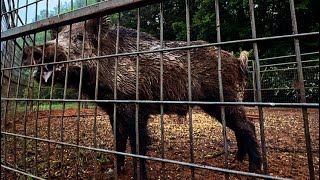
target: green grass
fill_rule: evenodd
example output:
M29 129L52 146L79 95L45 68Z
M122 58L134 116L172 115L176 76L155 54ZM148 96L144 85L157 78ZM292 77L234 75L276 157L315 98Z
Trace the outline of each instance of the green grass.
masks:
M55 103L51 105L51 109L54 110L62 110L63 106L63 104L61 103ZM65 108L78 108L78 104L77 102L74 102L70 103L65 103ZM44 103L46 104L40 104L39 106L39 110L49 110L50 107L49 103ZM92 103L88 103L88 107L89 109L93 109L95 106L96 105ZM37 109L37 105L35 103L33 107L34 111L35 110ZM84 107L84 105L83 107L81 103L80 105L80 108Z
M61 103L54 103L51 105L51 109L54 110L62 110L63 106L63 104ZM79 103L75 102L68 103L70 102L66 103L65 104L65 108L78 108L78 104ZM21 104L18 104L17 107L16 112L18 113L25 112L25 103ZM40 103L39 108L39 110L49 110L50 108L50 107L49 103ZM95 108L95 104L93 103L88 103L88 108L91 109ZM33 105L33 110L37 110L37 104L35 101ZM80 103L80 108L85 108L85 106L81 104ZM30 109L31 108L27 107L27 111L30 111ZM11 113L10 107L9 110ZM11 106L12 108L15 106ZM12 112L13 114L13 111Z

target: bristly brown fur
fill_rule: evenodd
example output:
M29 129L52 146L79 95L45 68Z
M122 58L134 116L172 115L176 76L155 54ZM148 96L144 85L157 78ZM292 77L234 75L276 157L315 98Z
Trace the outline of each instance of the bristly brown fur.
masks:
M136 89L137 59L139 66L139 88L138 95L140 100L160 100L160 53L147 53L143 54L123 56L108 58L98 60L83 61L83 91L91 99L95 99L95 84L97 67L99 63L98 100L114 99L114 92L117 91L117 100L136 100ZM219 94L218 71L218 49L214 47L206 47L190 49L192 101L211 101L216 102L220 101ZM72 25L71 35L70 54L68 40L70 33L70 27L66 26L60 30L58 36L57 61L63 61L98 56L98 33L99 21L95 19ZM188 62L186 50L177 50L175 51L163 52L163 100L178 101L188 101ZM254 126L251 122L247 121L243 107L237 106L228 106L226 110L227 126L234 131L237 139L238 151L237 158L242 161L245 155L249 154L250 170L255 172L260 169L260 159ZM242 101L247 75L247 52L242 52L239 60L226 51L221 51L222 62L222 73L224 101L231 102L237 102ZM129 136L132 152L135 153L135 104L117 104L117 150L123 152ZM139 124L140 154L145 155L146 151L145 137L147 139L147 121L150 114L158 114L161 106L153 104L139 104ZM117 30L108 23L103 22L100 37L101 44L100 49L100 55L116 54ZM119 53L137 52L137 31L122 27L119 30ZM160 48L160 41L146 33L140 32L139 51L146 51ZM68 85L77 88L79 84L80 70L80 63L69 63ZM188 110L188 105L165 105L164 113L176 113L180 115L186 114ZM203 110L220 121L220 107L212 105L199 105ZM53 62L52 54L55 44L55 40L45 43L45 62ZM31 48L27 48L23 51L26 64L41 63L40 59L31 60L32 54ZM163 47L167 48L187 46L187 42L177 41L164 41ZM109 103L99 103L99 105L107 111L110 117L111 125L113 120L113 105ZM56 71L55 82L64 84L65 74L65 66L62 71ZM140 160L141 171L140 175L143 179L147 179L144 160ZM124 161L124 156L118 156L118 168L122 168ZM193 41L190 45L199 45L207 43L203 41ZM36 46L34 52L42 54L42 46ZM115 62L117 62L116 87L114 87L115 81ZM82 50L83 39L85 39L83 55Z

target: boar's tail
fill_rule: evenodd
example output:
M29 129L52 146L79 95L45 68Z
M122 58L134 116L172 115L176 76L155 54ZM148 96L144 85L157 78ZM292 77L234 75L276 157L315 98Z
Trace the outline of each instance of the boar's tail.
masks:
M247 79L248 73L248 62L249 52L247 51L242 51L240 54L239 61L240 59L240 67L243 77L245 77L245 79Z

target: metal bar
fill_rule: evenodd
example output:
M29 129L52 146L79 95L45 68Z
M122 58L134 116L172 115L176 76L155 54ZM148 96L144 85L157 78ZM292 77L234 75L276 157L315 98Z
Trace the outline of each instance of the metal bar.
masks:
M66 25L71 23L75 23L93 18L117 12L131 9L143 6L154 3L161 0L147 1L149 0L122 0L120 1L106 1L89 6L73 11L56 16L41 20L37 22L31 23L21 27L11 29L1 33L1 41L8 39L12 39L13 37L17 37L43 30L61 26Z
M264 174L267 174L268 172L267 161L265 136L264 129L265 131L264 125L264 121L263 110L261 106L258 107L259 115L260 132L261 140L262 155L263 161L263 170ZM255 70L256 83L257 97L257 101L260 102L262 101L261 86L260 79L261 81L260 74L260 68L259 59L257 42L254 42L253 45L256 71ZM251 22L252 38L255 39L256 37L256 33L255 18L254 13L253 0L249 0L250 18Z
M167 52L172 51L183 50L199 48L215 46L221 46L231 44L241 43L250 42L256 42L266 40L266 38L258 38L254 39L246 39L242 40L226 41L219 43L210 43L199 45L194 45L179 47L160 49L150 50L135 52L123 53L106 55L97 57L89 57L81 59L72 60L68 61L61 61L54 63L53 62L44 64L30 65L8 68L3 68L2 70L12 69L17 68L25 68L33 66L43 66L53 64L61 64L71 62L69 63L91 60L98 60L102 59L109 58L124 56L136 55L143 54L152 53ZM318 32L316 33L307 33L295 35L278 36L268 37L269 40L280 38L286 38L299 37L303 36L319 34Z
M28 99L31 99L31 101L25 102L24 112L23 119L23 132L25 136L27 133L26 129L27 125L27 119L28 105L33 103L32 99L30 97L30 93L34 93L29 90L32 89L28 87L27 89L27 93L26 95ZM26 150L27 146L27 142L26 138L23 138L23 170L26 171L27 169L26 160L27 162L27 152ZM29 73L28 82L27 84L31 84L32 82L32 74L33 73ZM35 44L35 40L36 34L34 34L34 38L33 45ZM32 50L32 54L31 59L33 59L33 48ZM33 67L31 67L30 70L31 72L33 71Z
M56 144L62 144L65 146L73 147L78 148L89 150L97 151L107 153L113 154L122 155L135 158L139 158L149 160L161 162L174 164L203 169L215 171L225 173L235 174L239 175L246 176L261 178L279 180L288 180L288 178L284 178L259 174L233 170L215 167L193 163L189 163L180 161L171 160L159 158L134 154L115 151L113 150L103 149L72 144L70 143L63 142L52 140L45 139L41 138L37 138L30 136L26 136L18 134L15 134L7 132L0 132L3 134L11 136L15 136L24 138L37 140L39 141L48 142Z
M46 17L47 20L48 17L48 15L49 11L48 13L49 9L48 11L49 7L48 9L49 0L46 0L46 15L45 13ZM41 22L40 20L39 22Z
M40 177L36 176L35 176L32 174L18 170L7 166L1 164L1 167L8 170L13 171L20 174L27 176L32 178L42 180L46 180Z
M225 107L223 106L220 107L221 113L222 129L224 149L224 168L228 169L228 146L227 139L226 124L225 111ZM220 102L224 102L223 81L221 71L222 71L221 56L221 46L218 46L218 74L219 90L219 94ZM220 22L219 4L219 0L215 0L215 7L216 21L217 41L218 43L221 42ZM229 175L227 174L225 174L225 179L229 179Z
M11 27L15 27L16 26L14 22L14 16L15 12L11 12L10 14L11 20ZM11 5L10 0L7 0L8 8L10 12L12 8L11 9ZM3 2L4 4L4 1Z
M16 130L16 120L17 106L17 104L18 106L17 101L13 102L15 103L14 107L13 124L13 133L14 133L18 132ZM17 152L16 154L17 148L17 144L16 140L17 141L16 137L14 137L14 165L17 166ZM21 75L21 69L19 69L18 80L17 82L16 93L15 97L18 98L20 85ZM16 24L18 24L18 17L16 20ZM16 173L14 173L14 180L16 177ZM19 0L17 2L17 6L19 6ZM23 49L25 44L23 41ZM16 53L12 54L15 55L15 54ZM17 42L16 44L18 44Z
M63 102L62 105L62 112L60 128L60 139L62 143L64 140L64 115L66 107L65 102ZM67 91L69 71L69 65L70 64L66 63L66 67L65 78L63 94L63 99L66 99ZM60 153L61 155L61 160L62 178L60 179L64 179L65 175L64 160L64 147L62 144ZM67 60L70 60L71 50L71 40L72 24L70 24L69 27L68 47L68 51Z
M267 67L279 66L286 65L295 65L298 63L296 62L289 62L285 63L281 63L275 64L265 65L261 65L260 68ZM317 62L319 62L319 59L315 59L317 60L311 60L301 61L301 63Z
M139 131L139 104L135 104L135 127L136 145L136 154L139 154L140 156L140 152ZM136 85L135 89L136 93L136 100L139 100L139 55L137 55L136 58ZM135 51L139 52L140 50L140 8L138 8L137 11L137 40L136 42L137 50ZM140 173L141 169L140 164L140 159L135 159L134 157L134 165L136 162L136 167L134 167L134 171L136 171L137 175L137 179L140 180Z
M112 105L114 106L113 115L113 126L114 146L115 151L117 151L117 140L116 136L117 132L117 104L115 103ZM114 100L117 100L117 89L118 65L118 57L115 58L114 75ZM119 52L119 46L120 28L120 17L121 17L120 13L118 13L117 24L117 29L116 46L116 54L120 53ZM118 179L118 172L116 167L115 169L114 178L117 179ZM119 162L118 163L117 158L115 158L114 166L117 167L117 165Z
M3 112L4 118L3 116L4 131L8 130L7 129L7 125L6 127L7 121L8 112L9 106L9 102L11 102L7 100L5 105L4 114ZM4 155L4 165L8 164L7 163L7 137L5 134L4 139L4 143L3 147ZM10 87L11 85L12 71L9 71L9 75L7 87L6 96L8 99L9 95ZM12 66L14 61L14 54L11 60L10 65L11 66ZM8 42L6 42L6 53L8 53ZM5 172L4 179L7 179L7 175ZM14 52L14 48L13 46L13 50ZM15 40L16 39L12 40L15 41ZM10 52L9 55L11 55ZM3 78L2 79L3 81Z
M161 148L161 158L164 159L165 159L165 153L164 134L164 108L163 104L160 104L160 130ZM164 100L163 93L163 70L164 66L163 57L163 52L160 52L160 101L162 101ZM163 3L160 3L160 48L163 49L163 30L164 32L163 25L164 21L163 20ZM161 179L166 179L165 165L164 161L161 165Z
M95 104L94 111L94 117L93 134L93 146L96 147L97 147L97 112L98 108L97 104ZM95 100L98 99L99 85L99 71L100 65L99 61L96 61L96 68L95 85ZM101 43L101 39L102 21L103 20L100 16L99 20L98 31L98 43L97 52L97 56L100 56ZM94 158L94 179L97 179L97 171L98 167L97 158ZM95 152L95 157L97 157L97 155ZM117 179L117 177L114 178ZM114 144L116 144L115 142ZM117 171L116 169L115 171Z
M261 90L267 91L268 90L272 91L273 90L292 90L295 88L261 88ZM306 89L311 88L315 88L319 89L319 87L305 87ZM252 89L245 89L248 90L254 90Z
M16 120L17 106L17 104L18 106L17 101L14 101L15 104L14 107L13 124L13 132L16 133ZM16 93L15 97L18 98L20 85L21 75L21 70L20 68L18 76L18 80L16 89ZM15 136L14 138L14 164L17 165L17 153L16 155L17 147L17 141ZM14 178L16 178L16 172L14 175ZM24 47L24 42L23 45Z
M49 100L49 107L47 129L47 138L50 139L51 131L50 132L51 122L52 104L54 102L50 102ZM51 178L51 170L50 172L51 167L50 158L51 150L50 143L47 144L48 148L47 161L48 178ZM50 95L49 99L52 99L53 95L53 91L55 75L55 65L53 65L53 70L51 82L50 89ZM57 54L58 36L58 32L54 32L56 33L56 37L54 51L54 55L53 62L56 62L57 60Z
M190 142L189 140L190 148L190 159L191 163L194 163L194 153L193 148L194 150L193 143L193 132L192 113L192 108L189 104L189 113L188 111L189 119L189 136ZM187 49L187 56L188 74L188 100L191 101L192 101L192 81L191 64L191 60L190 49ZM185 0L186 12L186 22L187 40L187 46L190 46L190 5L189 0ZM191 167L191 178L194 179L195 179L194 167Z
M78 146L80 142L80 113L81 103L82 102L78 101L77 116L77 120L76 124L77 128L76 143ZM81 98L82 91L83 77L83 62L80 62L80 75L79 79L78 96L78 100L82 99ZM81 50L82 55L81 55L83 59L85 56L84 54L85 50L85 43L86 39L85 37L87 32L86 31L87 22L85 20L84 23L83 35L82 46L82 52ZM79 169L80 163L78 158L76 160L76 179L79 179ZM76 151L77 157L80 157L79 156L79 148L77 148Z
M288 58L292 58L297 56L295 54L293 55L280 56L267 58L259 59L260 62L270 60L281 59ZM314 52L302 53L301 56L307 56L312 55L319 54L319 50L318 52ZM254 62L254 60L248 60L248 62Z
M7 14L6 7L4 1L5 0L1 0L1 12L4 12L5 22L6 20L7 29L10 29L11 27L9 21L8 12ZM3 16L2 14L1 18Z
M320 108L319 103L284 103L262 102L218 102L196 101L166 101L144 100L88 100L82 99L84 100L72 99L38 99L18 98L19 99L13 98L1 98L1 100L14 101L30 101L59 102L81 102L102 103L129 103L136 104L134 103L143 104L168 104L199 105L208 105L229 106L237 106L241 105L246 106L253 106L272 107L297 107L316 108Z
M283 69L285 68L280 69L266 70L259 71L262 73L263 72L273 72L284 71L288 71L295 70L298 68L296 67L292 67L294 68L289 68ZM302 69L318 68L320 67L318 66L304 66L306 67L302 67ZM247 72L251 73L254 71L249 71Z
M310 179L313 180L315 179L314 167L312 153L312 148L310 136L309 126L308 113L306 108L302 108L302 112L304 124L304 130L306 145L309 173ZM299 88L300 92L301 102L304 103L306 102L306 95L305 91L304 78L302 68L301 57L299 40L295 38L294 37L294 42L296 58L297 66L297 70L299 82ZM295 12L295 7L294 2L293 0L289 0L290 4L290 8L292 25L292 30L294 34L298 34L297 22Z
M38 137L38 114L40 106L40 101L37 101L36 109L35 122L35 137ZM35 144L35 165L36 163L35 169L35 173L37 177L38 174L38 165L37 167L38 161L38 141L36 141ZM45 44L47 37L47 31L45 31L44 38L44 42L42 50L41 63L44 63L45 48ZM41 77L38 84L38 93L37 97L40 98L41 91L42 79ZM40 74L43 74L43 68L41 65L40 70Z

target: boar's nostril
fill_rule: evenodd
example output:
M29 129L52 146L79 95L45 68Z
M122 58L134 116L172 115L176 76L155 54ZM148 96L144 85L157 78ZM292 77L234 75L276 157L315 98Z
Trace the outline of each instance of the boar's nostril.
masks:
M35 61L35 63L39 64L40 63L41 63L42 56L42 52L41 51L37 49L37 51L35 48L33 55L33 57Z

